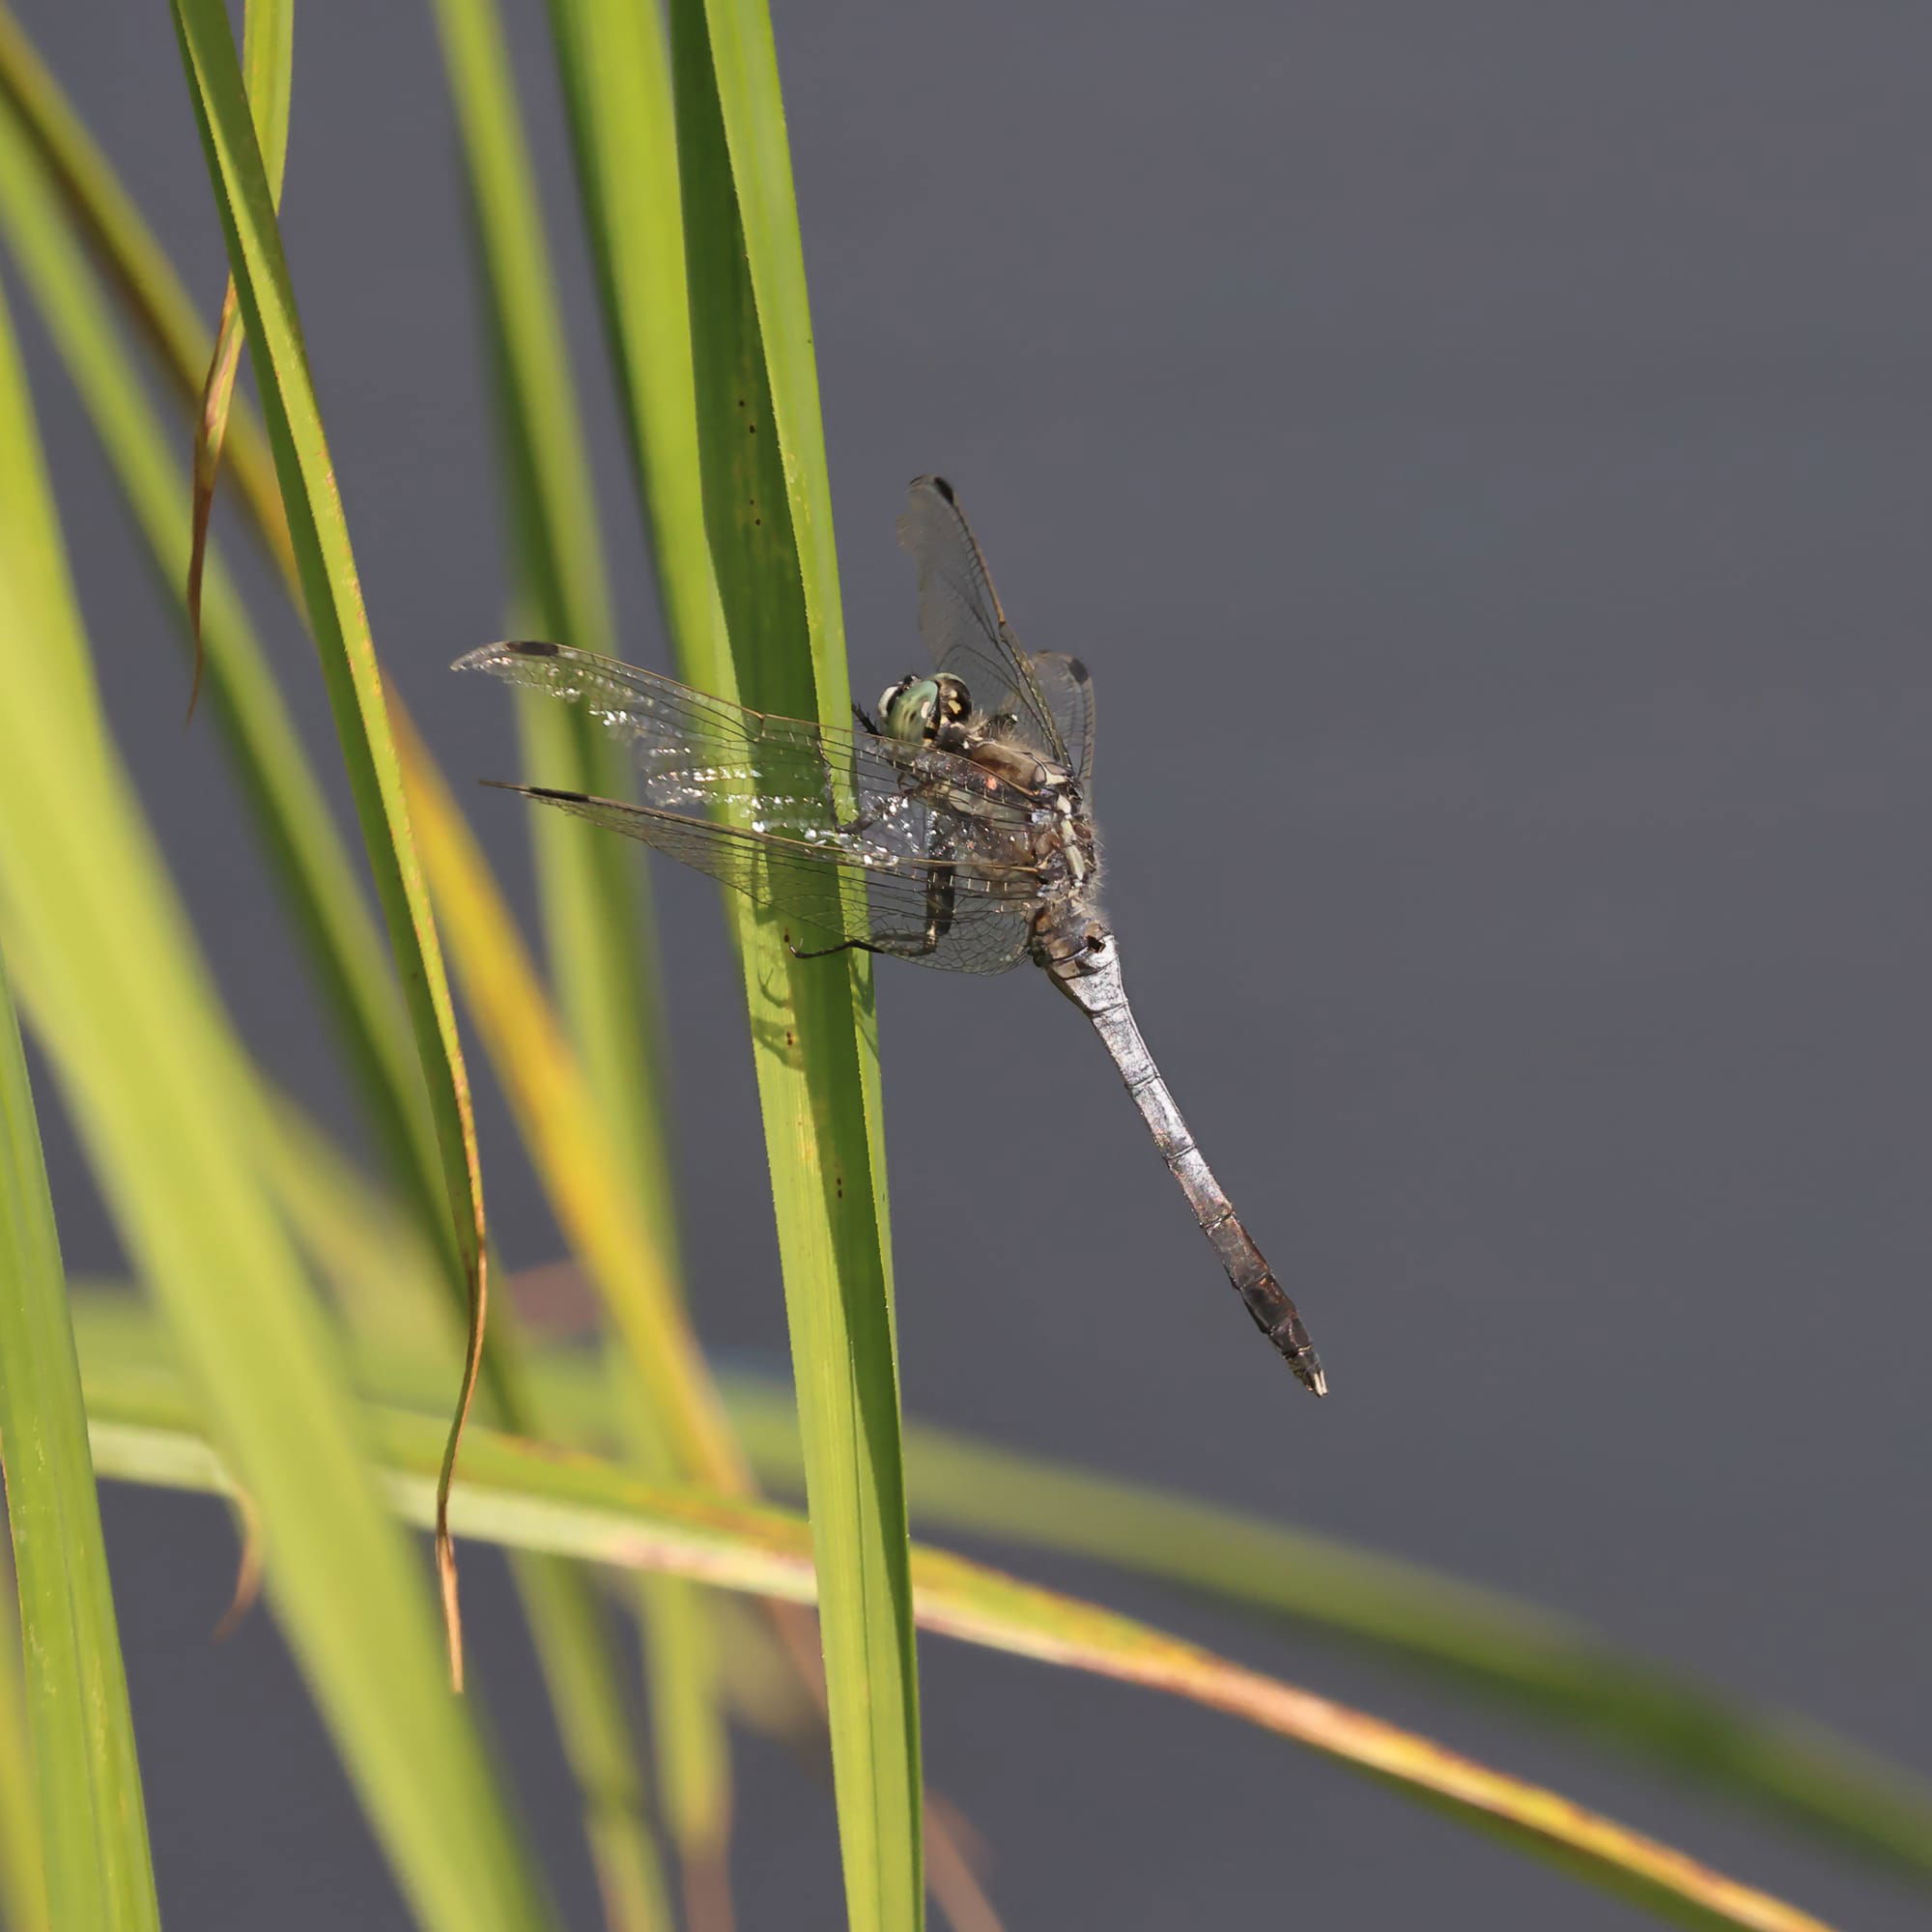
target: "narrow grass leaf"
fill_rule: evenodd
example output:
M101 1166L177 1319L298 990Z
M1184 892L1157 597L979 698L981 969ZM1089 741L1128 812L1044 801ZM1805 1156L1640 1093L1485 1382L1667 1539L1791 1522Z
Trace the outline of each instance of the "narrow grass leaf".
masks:
M921 1923L923 1830L918 1704L882 1152L873 1134L878 1114L869 962L858 952L804 963L791 957L782 925L763 910L742 923L757 1070L783 1271L811 1521L820 1567L818 1595L848 1914L861 1932ZM723 99L744 84L744 61L716 58L709 14L691 0L669 8L705 524L730 641L736 696L759 709L843 723L850 698L829 548L830 524L801 279L788 299L759 303L754 264L777 250L772 225L796 227L795 210L738 175L726 128L746 114L779 114L775 82L747 104Z
M191 468L192 495L189 549L185 602L193 647L193 668L187 714L192 717L201 687L203 668L202 591L211 515L243 340L237 290L232 274L225 285L215 342L201 393ZM247 0L244 15L243 51L244 80L274 203L279 206L286 157L293 77L293 0Z
M524 1932L548 1922L536 1883L469 1717L441 1686L429 1604L373 1488L362 1427L333 1338L260 1182L248 1138L248 1081L135 800L91 701L71 594L36 605L31 578L0 569L0 652L11 667L7 704L0 706L0 934L98 1179L135 1264L161 1295L213 1429L264 1524L270 1593L374 1826L422 1922L452 1932ZM32 430L0 435L0 529L11 534L47 526ZM26 425L24 404L0 381L0 423Z
M379 670L264 169L226 13L219 0L173 0L185 69L247 329L312 633L316 639L364 840L394 952L428 1092L459 1253L469 1288L470 1331L441 1482L445 1504L463 1425L480 1367L488 1299L482 1186L469 1091L437 934L417 867ZM453 1677L460 1687L463 1667L455 1557L445 1521L436 1535Z
M918 1548L912 1562L921 1626L973 1644L1181 1696L1280 1735L1558 1864L1576 1876L1688 1926L1762 1932L1827 1932L1820 1919L1543 1788L1488 1769L1427 1739L1225 1660L1140 1622L943 1551ZM815 1587L810 1525L791 1513L707 1493L648 1488L610 1464L478 1430L468 1450L468 1479L456 1506L466 1535L626 1568L664 1568L728 1588L809 1602ZM220 1491L228 1483L219 1459L198 1434L184 1389L152 1372L89 1372L88 1391L97 1463L103 1474L171 1487ZM439 1443L432 1419L393 1409L371 1415L393 1504L415 1522L431 1519Z
M0 959L0 1446L26 1662L25 1702L40 1826L38 1846L22 1848L44 1877L48 1912L63 1926L159 1927L144 1802L99 1515L59 1245L31 1088L4 961ZM0 323L0 356L12 354ZM8 372L0 387L14 387L18 372Z

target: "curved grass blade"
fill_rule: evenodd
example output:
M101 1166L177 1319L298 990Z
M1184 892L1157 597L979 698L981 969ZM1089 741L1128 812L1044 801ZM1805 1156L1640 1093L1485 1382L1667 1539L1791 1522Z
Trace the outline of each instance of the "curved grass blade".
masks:
M0 959L0 1444L27 1670L25 1702L40 1827L38 1848L21 1847L43 1877L48 1915L59 1925L156 1928L159 1924L141 1781L90 1453L75 1348L68 1317L65 1279L32 1094L4 962Z
M1748 1706L1613 1646L1592 1630L1513 1597L1322 1536L913 1422L905 1436L915 1520L1102 1562L1352 1646L1373 1661L1394 1663L1512 1704L1556 1730L1626 1755L1923 1884L1932 1878L1932 1791L1909 1771L1804 1719ZM796 1418L787 1389L761 1378L727 1374L721 1387L757 1475L782 1494L803 1486ZM72 1314L85 1375L130 1374L171 1360L165 1335L128 1294L77 1293ZM594 1364L571 1350L548 1350L531 1362L552 1407L576 1414L596 1440L615 1439L610 1389ZM357 1355L358 1383L373 1397L419 1409L436 1406L434 1359L403 1345Z
M203 581L211 515L243 339L237 292L232 274L224 290L214 348L201 394L192 459L192 498L189 548L185 602L193 647L193 668L187 713L192 718L200 692L204 663L201 615ZM244 12L243 55L244 80L269 178L272 201L278 208L285 170L293 73L293 0L249 0Z
M233 38L220 0L172 0L184 61L246 325L309 617L429 1094L459 1255L469 1289L470 1330L442 1478L444 1513L435 1535L454 1683L462 1684L463 1665L456 1559L446 1521L446 1500L461 1435L480 1369L488 1305L484 1206L469 1095L435 925L414 862L408 814L373 645Z
M495 389L517 581L518 629L609 652L614 645L595 496L560 319L552 293L555 281L500 20L494 0L437 0L436 11L469 185L497 377ZM661 1122L663 1047L646 870L626 851L554 813L529 814L550 970L561 1013L623 1191L636 1198L661 1255L669 1291L678 1293L673 1198ZM650 1712L665 1815L686 1874L687 1891L706 1898L699 1923L728 1922L729 1755L710 1631L701 1593L674 1578L650 1577L637 1587L651 1685ZM533 697L518 705L525 770L561 788L620 797L629 781L619 748L584 715ZM678 1472L631 1376L612 1363L639 1400L621 1404L631 1454L644 1472L669 1479Z
M1430 1674L1757 1810L1925 1883L1932 1882L1932 1786L1805 1719L1752 1708L1612 1646L1586 1625L1435 1571L1189 1496L1114 1478L916 1423L906 1433L915 1520L1106 1563L1348 1644L1373 1659ZM782 1493L798 1490L804 1476L789 1391L748 1377L724 1378L729 1411L760 1478Z
M538 1887L470 1720L440 1682L433 1620L404 1543L380 1505L335 1341L260 1183L248 1139L249 1079L93 700L71 593L36 601L34 575L0 569L0 651L10 669L0 723L0 928L31 1013L131 1258L162 1296L196 1387L265 1527L271 1596L374 1826L423 1922L454 1932L527 1932L548 1922ZM0 531L42 542L51 526L31 435L0 439ZM8 395L0 416L26 423L24 405ZM56 539L38 588L63 554Z
M940 1550L920 1548L912 1561L921 1627L988 1648L1179 1695L1281 1735L1555 1862L1575 1875L1685 1925L1759 1932L1827 1932L1818 1918L1542 1788L1487 1769L1420 1736L1230 1662L1137 1621ZM609 1464L477 1429L468 1449L466 1484L456 1505L466 1535L626 1568L661 1568L733 1589L809 1602L815 1584L810 1525L792 1513L706 1493L646 1488ZM104 1475L172 1487L220 1491L228 1484L220 1461L198 1433L182 1386L153 1373L104 1371L87 1381L97 1463ZM393 1503L412 1521L430 1520L439 1443L432 1418L378 1409L371 1420Z

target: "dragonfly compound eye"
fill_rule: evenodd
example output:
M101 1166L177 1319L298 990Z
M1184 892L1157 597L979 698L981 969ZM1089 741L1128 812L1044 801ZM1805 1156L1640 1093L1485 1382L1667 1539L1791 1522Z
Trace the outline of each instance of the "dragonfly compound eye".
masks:
M962 680L952 674L941 674L937 680L937 707L940 718L947 723L962 723L971 716L972 703L968 688Z
M937 697L937 682L932 679L920 679L909 675L888 689L880 697L879 718L886 736L917 744L931 736L933 708Z

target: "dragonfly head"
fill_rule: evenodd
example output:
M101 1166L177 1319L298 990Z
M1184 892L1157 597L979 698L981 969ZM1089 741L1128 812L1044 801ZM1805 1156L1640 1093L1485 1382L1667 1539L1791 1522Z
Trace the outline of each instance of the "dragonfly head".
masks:
M972 702L965 683L955 676L944 672L928 677L907 676L886 690L879 700L878 715L884 736L911 743L931 742L947 726L963 724L972 714Z

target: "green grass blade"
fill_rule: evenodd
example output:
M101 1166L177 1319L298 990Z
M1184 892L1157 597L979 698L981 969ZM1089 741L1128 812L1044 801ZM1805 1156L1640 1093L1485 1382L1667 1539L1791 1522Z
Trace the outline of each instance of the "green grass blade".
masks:
M212 510L243 341L238 294L232 274L226 282L214 345L202 389L192 458L192 505L185 603L195 654L188 708L191 717L199 695L205 663L202 631L203 587ZM274 203L278 208L284 177L293 84L293 0L248 0L244 16L243 54L244 80Z
M500 22L493 0L439 0L436 9L471 200L497 377L496 389L518 582L519 628L604 652L615 648L595 498L560 318L552 295L554 278ZM550 965L561 1014L620 1185L635 1196L664 1259L668 1288L677 1290L675 1223L660 1112L662 1049L648 908L648 873L630 851L557 813L528 813ZM697 1593L674 1579L649 1578L639 1587L653 1690L650 1709L666 1817L694 1886L722 1887L730 1806L728 1751L710 1635ZM532 696L519 706L526 772L540 782L605 796L622 795L630 782L620 747L586 715ZM668 1479L677 1471L660 1433L629 1403L629 1448L642 1470Z
M811 1520L820 1567L818 1594L848 1914L861 1932L921 1923L923 1833L918 1704L883 1161L873 1131L878 1110L869 964L860 953L803 963L790 956L780 923L762 911L743 921L759 1087L783 1270ZM776 86L749 101L726 99L744 83L743 63L714 61L707 15L691 0L670 6L676 111L693 318L694 370L706 526L731 645L736 695L758 709L843 723L849 702L842 638L829 566L829 515L801 278L792 301L758 302L756 263L781 249L769 228L797 226L788 196L781 207L736 170L726 128L747 115L778 115Z
M808 618L791 524L830 530L822 505L795 508L777 437L734 187L702 22L684 11L674 87L655 8L633 0L554 1L551 12L607 325L680 671L693 684L778 710L842 715L846 697L834 607L817 597ZM745 958L793 1347L813 1452L812 1516L826 1573L821 1610L849 1911L855 1926L917 1924L920 1907L918 1721L907 1592L883 1195L871 1134L871 1042L854 1009L868 1010L869 981L861 968L818 965L794 979L779 934L734 907ZM785 421L798 419L797 384L785 384ZM802 500L822 486L809 469L796 477ZM804 331L803 311L774 321ZM671 292L689 287L688 312Z
M270 1593L374 1826L422 1922L455 1932L522 1932L548 1922L533 1874L469 1719L441 1684L431 1610L406 1546L384 1515L365 1460L363 1432L334 1340L259 1180L249 1138L249 1081L130 790L91 701L71 595L37 600L35 575L0 569L0 652L12 668L0 741L0 934L128 1251L161 1296L214 1429L263 1524ZM51 526L32 434L0 436L0 530L39 540ZM0 418L26 424L24 399L6 394Z
M699 462L680 166L668 48L659 10L639 0L551 0L550 15L574 148L586 231L630 452L649 525L657 585L681 673L699 688L724 691L733 673L708 539Z
M913 1562L922 1627L972 1643L1188 1698L1291 1740L1554 1862L1578 1878L1628 1898L1679 1924L1731 1932L1826 1932L1819 1919L1542 1788L1489 1770L1424 1738L1227 1661L1137 1621L939 1550L919 1548ZM739 1590L809 1602L815 1586L810 1526L789 1512L698 1492L652 1489L609 1464L479 1430L468 1449L468 1479L457 1504L465 1534L626 1568L660 1568ZM184 1389L162 1374L89 1369L88 1395L97 1463L105 1476L217 1492L228 1485L220 1461L198 1432ZM439 1443L432 1417L379 1409L371 1421L393 1504L413 1521L430 1520Z
M436 929L415 863L406 803L373 643L233 38L221 0L175 0L174 13L192 99L246 326L311 629L318 651L427 1087L459 1255L469 1286L471 1331L443 1479L446 1494L460 1432L480 1363L487 1296L484 1206L469 1094ZM453 1675L461 1683L462 1662L453 1547L440 1526L438 1540Z
M159 1927L141 1782L99 1509L65 1282L31 1088L4 964L0 961L0 1439L28 1675L25 1690L40 1823L38 1857L52 1919L62 1926ZM17 389L17 372L9 372L0 388Z

